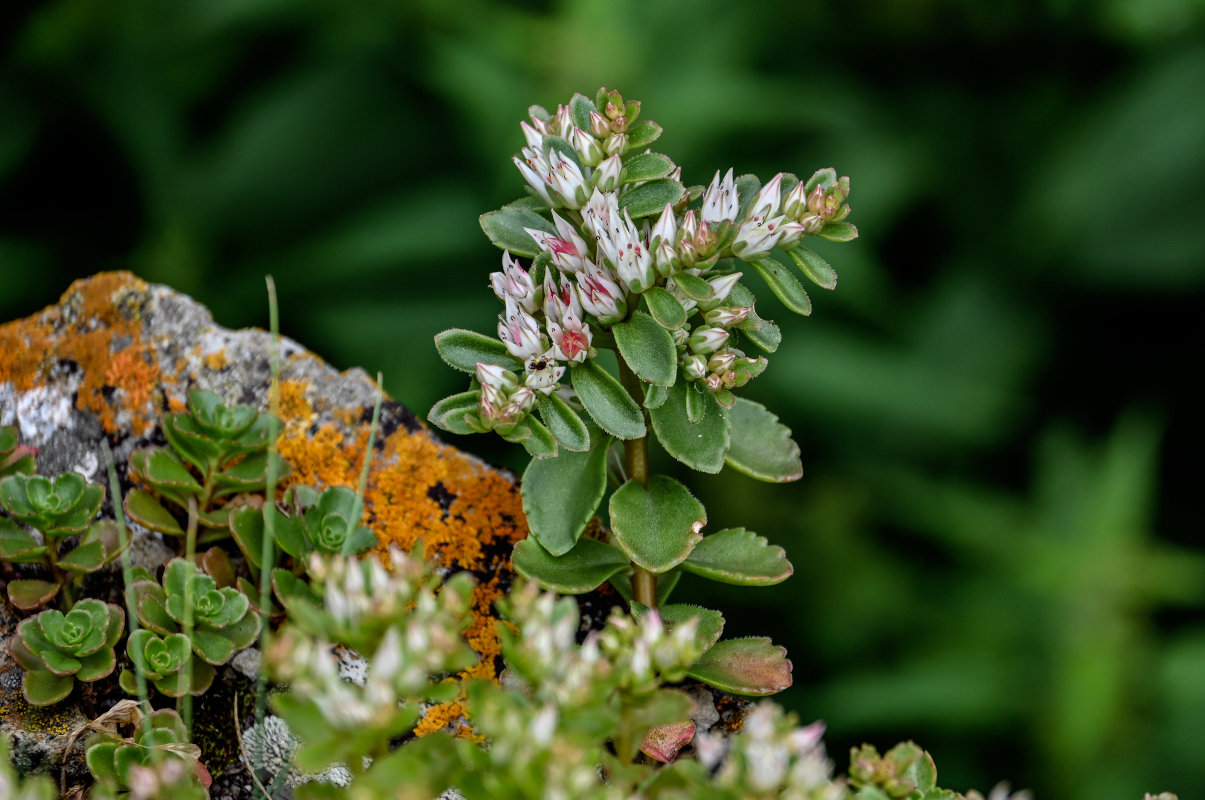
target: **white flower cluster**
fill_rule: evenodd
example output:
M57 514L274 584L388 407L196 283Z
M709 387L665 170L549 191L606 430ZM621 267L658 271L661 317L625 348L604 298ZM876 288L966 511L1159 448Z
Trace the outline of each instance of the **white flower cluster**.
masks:
M832 781L832 764L827 760L821 740L825 727L820 722L798 728L792 715L785 714L779 706L765 701L755 707L746 718L740 734L726 737L711 733L700 733L695 740L696 755L704 766L715 771L712 780L718 789L740 790L740 796L750 798L783 798L787 800L841 800L848 795L844 784Z
M390 553L391 570L386 570L377 559L335 556L317 559L311 566L311 575L324 583L323 608L307 614L310 636L301 635L291 626L272 643L268 656L275 678L290 684L295 693L313 703L332 727L352 731L362 728L387 727L402 702L425 695L433 676L466 668L474 657L461 635L471 611L471 581L453 578L437 594L428 566L394 548ZM357 645L370 660L362 685L342 679L338 657L332 652L332 640Z

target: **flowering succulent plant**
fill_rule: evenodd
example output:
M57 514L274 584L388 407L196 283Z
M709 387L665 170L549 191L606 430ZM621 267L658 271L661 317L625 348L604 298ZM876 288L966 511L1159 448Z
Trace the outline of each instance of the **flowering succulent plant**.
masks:
M78 601L66 614L52 608L21 622L10 642L10 651L15 661L25 670L22 681L23 694L30 705L45 706L64 700L71 692L75 682L93 682L109 676L117 665L114 649L121 636L125 622L124 613L119 607L90 598Z
M836 272L806 244L808 237L847 242L858 235L848 218L849 179L823 168L806 180L781 172L763 183L756 176L716 172L708 187L683 185L680 170L667 156L646 149L660 135L660 126L640 117L641 105L603 88L591 99L578 94L552 114L535 105L521 128L527 144L515 161L530 195L480 218L483 230L503 250L502 269L489 277L502 308L496 338L455 328L436 336L437 349L450 365L473 375L470 389L436 403L428 418L450 433L494 432L525 447L534 458L523 475L522 494L531 536L517 545L512 559L517 572L561 593L582 593L610 581L639 608L654 608L667 597L681 571L739 585L768 585L785 579L793 571L781 548L740 527L704 535L707 511L682 483L649 470L649 441L656 440L673 458L695 470L716 474L726 465L763 481L793 481L802 475L798 447L773 413L736 392L761 373L782 338L778 326L757 314L755 292L741 279L751 270L791 312L808 315L812 305L802 285L775 250L821 288L835 288ZM789 661L764 639L715 642L696 677L731 690L763 695L789 686ZM611 531L605 542L582 536L608 492L608 476L617 484L607 503ZM533 259L526 269L515 256Z

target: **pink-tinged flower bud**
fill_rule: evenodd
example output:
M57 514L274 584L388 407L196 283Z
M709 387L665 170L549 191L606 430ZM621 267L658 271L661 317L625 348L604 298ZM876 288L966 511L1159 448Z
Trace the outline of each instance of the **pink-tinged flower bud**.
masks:
M729 332L721 328L709 327L699 327L692 332L687 343L692 352L702 355L706 355L721 349L728 342Z
M503 271L490 274L491 285L497 297L505 302L506 298L511 296L527 313L533 313L538 306L535 286L528 272L521 267L518 261L510 256L509 251L504 251L503 260Z
M791 219L798 220L807 213L807 204L808 200L806 190L806 184L799 180L783 200L783 211L784 215Z
M572 208L580 208L586 201L587 195L587 185L581 171L576 162L569 158L559 151L553 150L550 154L549 171L547 180L552 189L563 199L565 204Z
M703 197L702 217L705 222L711 222L734 221L738 212L739 198L735 188L732 169L730 168L722 180L718 170Z
M527 361L524 383L526 387L516 391L511 400L517 397L525 389L547 395L551 393L566 370L565 366L559 364L556 360L554 348ZM535 399L533 395L528 408L534 405ZM524 394L523 399L527 399Z
M544 351L547 347L534 318L520 307L512 298L508 297L506 301L506 310L504 315L500 315L498 330L499 338L506 346L509 352L517 358L524 360Z
M727 298L742 276L742 272L736 272L728 274L717 276L708 280L713 290L713 295L709 303L714 306L723 303Z
M606 138L612 133L608 119L597 112L592 111L590 114L590 132L596 137L600 139Z
M596 317L601 324L610 325L623 319L628 311L621 287L606 272L596 266L592 269L588 266L584 271L578 274L578 296L584 310Z
M807 203L808 209L811 213L819 215L823 212L825 206L826 192L823 186L817 185L813 189L808 196Z
M723 388L722 378L720 376L713 374L709 374L704 381L706 388L713 393Z
M709 325L726 329L731 328L745 321L751 311L751 307L730 306L714 308L705 312L704 317L705 322Z
M585 165L593 167L603 160L604 155L597 139L587 132L574 126L570 141L581 160Z
M801 219L800 223L803 228L806 235L818 235L823 228L825 224L823 217L815 214L805 216Z
M577 292L565 276L561 274L559 288L553 275L553 271L549 270L545 274L543 289L544 293L544 301L543 308L546 319L550 322L560 323L566 316L571 314L580 320L583 315Z
M621 132L616 132L607 137L603 143L603 149L607 154L616 155L620 155L626 152L628 139L626 134Z
M549 321L548 328L554 347L556 358L568 362L582 363L590 356L592 337L588 324L582 322L577 316L570 313L564 316L561 324Z
M544 135L541 131L524 121L521 121L520 124L526 141L528 146L537 149L541 147L543 141Z
M593 177L593 182L597 189L604 192L612 192L619 189L623 165L619 155L615 154L608 157L599 163Z
M690 380L703 380L707 374L707 361L704 355L693 354L686 357L683 363L683 374Z
M707 360L707 371L722 374L730 370L737 358L736 354L729 350L722 350L715 353Z

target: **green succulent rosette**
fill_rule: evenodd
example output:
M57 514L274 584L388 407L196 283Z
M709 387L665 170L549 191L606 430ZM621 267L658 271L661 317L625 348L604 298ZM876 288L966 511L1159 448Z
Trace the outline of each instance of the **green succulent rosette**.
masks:
M10 640L10 650L14 659L25 669L22 684L24 696L31 705L44 706L61 701L69 695L76 681L91 682L109 676L117 665L114 648L124 629L124 612L115 605L90 598L77 602L66 614L57 610L47 610L20 623L16 635Z
M0 479L0 503L13 518L35 528L48 536L64 536L82 533L89 525L98 512L105 495L105 489L97 484L89 484L80 473L69 472L50 478L39 475L16 474Z
M136 671L140 673L162 693L172 697L201 694L209 688L216 673L213 666L193 657L194 650L189 638L181 633L173 633L160 636L146 629L139 629L130 635L127 645L127 654ZM130 694L138 692L135 672L123 668L119 681L123 690Z
M177 759L190 766L178 786L172 786L172 797L181 800L206 797L204 790L196 779L195 765L200 755L199 747L188 743L187 729L177 711L160 708L149 715L149 725L137 724L132 738L122 738L115 733L103 732L92 735L85 744L85 761L98 786L103 787L119 798L130 796L133 767L150 767L166 758Z
M185 627L187 606L191 603L193 611L193 630L188 638L192 651L206 663L215 666L227 663L236 652L253 644L260 633L261 619L252 609L247 597L232 587L219 587L214 579L183 559L173 559L165 570L162 585L149 580L136 580L127 591L141 623L148 630L161 636L182 633Z

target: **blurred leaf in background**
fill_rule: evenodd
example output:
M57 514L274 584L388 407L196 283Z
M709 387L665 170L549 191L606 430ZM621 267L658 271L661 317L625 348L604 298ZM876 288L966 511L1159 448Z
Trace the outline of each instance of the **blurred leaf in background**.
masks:
M803 321L767 302L759 311L784 327L784 347L753 393L793 428L805 451L802 483L768 487L738 476L700 477L691 488L707 498L714 528L743 524L787 548L799 572L785 585L728 597L730 627L788 644L798 682L786 700L806 719L825 718L835 759L853 744L915 738L935 754L945 786L986 787L1005 777L1046 797L1109 800L1205 786L1205 577L1199 315L1205 292L1205 103L1205 0L1037 0L999 4L952 0L822 3L596 0L340 2L336 0L49 0L0 10L0 319L22 317L56 300L73 278L122 267L196 296L228 327L264 324L264 273L277 279L284 331L338 366L383 370L388 391L420 413L460 384L435 353L431 337L451 324L490 332L499 309L486 277L500 262L476 217L521 193L510 158L523 144L518 124L532 102L551 106L604 84L641 99L688 183L705 183L717 167L768 175L785 164L801 174L828 165L853 178L852 206L863 238L834 255L841 282ZM516 468L520 457L480 437L455 444ZM683 600L702 589L684 579Z

